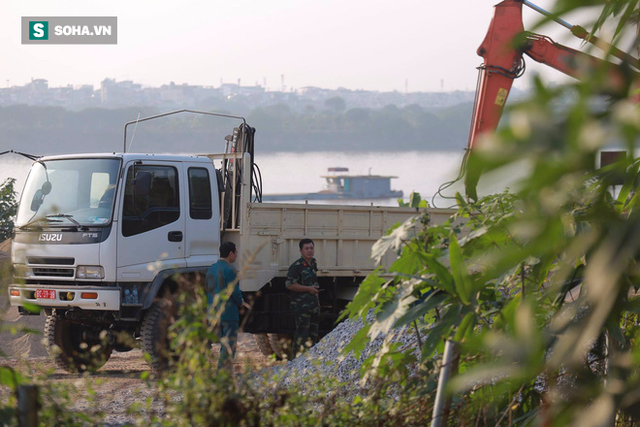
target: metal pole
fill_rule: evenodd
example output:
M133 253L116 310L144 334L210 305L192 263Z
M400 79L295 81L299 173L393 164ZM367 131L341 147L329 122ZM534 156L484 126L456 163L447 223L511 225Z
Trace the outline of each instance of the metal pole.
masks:
M612 55L623 61L627 62L637 69L640 69L640 62L638 59L590 33L582 27L578 25L573 25L527 0L523 0L523 4L540 13L570 30L573 35L593 45L606 52L609 51L611 55Z
M34 385L23 385L17 387L18 421L18 425L21 427L38 427L38 386Z
M570 30L573 28L573 25L562 19L556 16L542 8L534 4L527 0L524 0L523 3L527 6L536 11L548 17L563 26Z
M183 110L178 110L160 114L147 117L128 122L124 125L124 141L123 152L127 153L127 127L131 124L133 124L177 114L182 113L188 113L205 115L219 117L237 119L242 121L246 126L246 121L244 117L225 114L186 109L181 109Z
M451 401L451 397L446 395L446 387L452 374L457 372L459 357L459 343L452 341L446 340L442 364L439 377L436 396L432 416L431 427L441 427L447 425L450 406Z

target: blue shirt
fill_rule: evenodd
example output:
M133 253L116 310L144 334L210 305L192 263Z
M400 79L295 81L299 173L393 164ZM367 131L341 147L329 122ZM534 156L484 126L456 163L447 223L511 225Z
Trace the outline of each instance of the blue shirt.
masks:
M211 306L215 294L223 293L227 292L227 287L234 282L234 288L232 293L224 306L220 321L231 322L239 322L239 308L242 307L243 301L242 296L237 279L237 270L226 260L221 258L208 269L206 275L206 287L208 302Z

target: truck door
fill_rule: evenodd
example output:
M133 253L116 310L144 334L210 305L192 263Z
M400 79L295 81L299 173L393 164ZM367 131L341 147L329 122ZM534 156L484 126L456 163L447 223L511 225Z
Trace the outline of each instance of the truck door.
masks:
M219 212L215 170L211 167L200 163L186 166L186 176L188 196L188 212L185 212L186 222L185 256L188 267L209 266L217 260L219 253L220 237L220 227Z
M132 162L127 165L125 175L124 190L122 194L120 218L118 229L117 260L117 280L151 281L159 271L185 266L185 204L181 189L182 164L177 162L162 162L152 163Z

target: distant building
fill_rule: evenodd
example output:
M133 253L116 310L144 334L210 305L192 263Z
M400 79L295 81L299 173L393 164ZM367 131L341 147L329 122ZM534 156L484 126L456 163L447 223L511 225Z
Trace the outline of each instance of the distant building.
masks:
M127 81L117 82L113 79L106 78L101 83L100 96L103 104L108 104L114 106L122 106L141 105L144 100L142 85L134 83L128 80Z
M35 93L38 93L42 94L46 92L48 88L48 81L45 79L32 79L31 82L26 85L29 89Z
M224 100L233 100L236 108L250 109L278 104L287 104L292 111L308 112L325 110L324 102L332 98L343 98L347 110L355 108L379 109L389 105L396 105L399 109L411 105L418 105L425 109L439 109L463 103L473 102L475 92L417 92L411 93L352 90L344 88L328 89L312 86L308 86L286 92L281 90L267 91L262 85L243 86L238 83L221 83L219 87L171 83L157 87L146 87L130 80L120 81L107 78L102 81L97 91L92 85L50 87L46 79L33 79L25 85L0 88L0 106L5 106L18 104L52 106L58 106L74 110L99 106L110 108L118 108L136 106L146 106L164 109L173 108L209 108L213 105L224 109ZM510 97L518 97L518 91L514 88Z

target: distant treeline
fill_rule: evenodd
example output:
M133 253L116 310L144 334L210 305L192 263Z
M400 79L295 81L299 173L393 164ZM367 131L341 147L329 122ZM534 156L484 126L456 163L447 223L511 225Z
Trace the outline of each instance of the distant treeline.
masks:
M284 104L254 109L245 115L248 124L256 128L256 152L341 151L462 150L466 145L472 106L468 103L429 112L416 104L401 108L391 105L381 109L345 108L343 103L333 102L320 112L310 108L304 112L294 111ZM38 155L80 152L102 152L123 151L123 124L138 118L166 112L154 108L90 109L72 111L59 107L48 107L17 105L0 108L0 151L12 149ZM184 114L128 126L128 151L153 152L219 152L224 150L224 138L240 122L229 119L216 119L206 116ZM225 113L244 115L236 111L218 111Z

